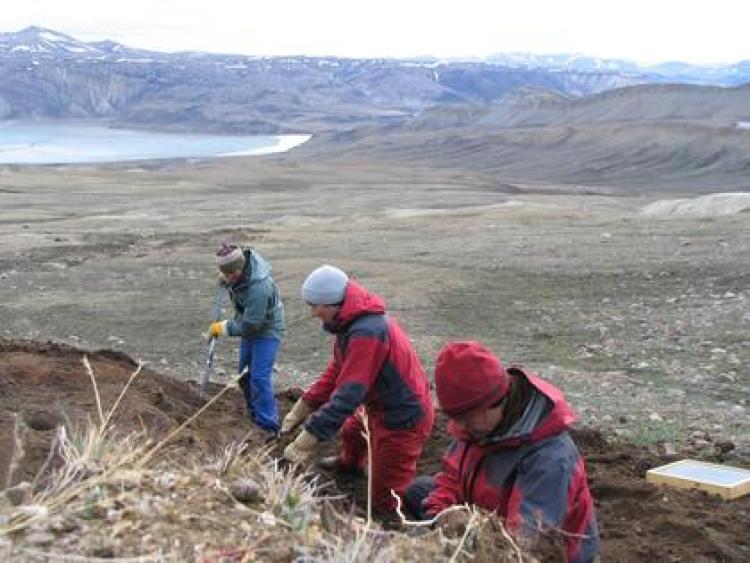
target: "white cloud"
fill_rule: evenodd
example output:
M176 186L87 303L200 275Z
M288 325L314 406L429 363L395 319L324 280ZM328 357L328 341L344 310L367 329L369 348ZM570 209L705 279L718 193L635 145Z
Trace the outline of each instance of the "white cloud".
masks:
M131 46L167 50L203 50L252 54L334 54L344 56L404 56L432 54L438 56L481 56L500 51L561 52L581 52L589 55L651 61L679 59L697 63L730 62L750 58L750 41L746 23L750 20L750 2L728 0L694 3L672 0L632 0L618 3L589 0L528 0L522 3L497 0L453 0L448 2L415 0L383 0L366 2L354 0L271 0L259 1L135 0L113 2L85 0L29 0L25 2L8 2L0 13L0 30L14 31L31 24L42 25L86 40L110 38Z

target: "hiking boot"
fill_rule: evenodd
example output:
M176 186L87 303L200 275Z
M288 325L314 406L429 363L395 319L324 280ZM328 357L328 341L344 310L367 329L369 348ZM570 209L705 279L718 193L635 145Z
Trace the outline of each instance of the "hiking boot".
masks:
M280 439L281 435L278 429L262 429L265 435L264 442L265 444L269 444L277 441Z
M244 396L248 397L249 387L249 380L248 373L246 372L242 374L237 383Z
M332 456L322 457L318 462L319 467L325 470L330 471L334 471L338 470L339 466L339 455L333 455Z
M361 468L354 466L342 465L339 455L333 455L331 456L323 457L318 462L319 467L327 471L345 474L360 475L365 475Z

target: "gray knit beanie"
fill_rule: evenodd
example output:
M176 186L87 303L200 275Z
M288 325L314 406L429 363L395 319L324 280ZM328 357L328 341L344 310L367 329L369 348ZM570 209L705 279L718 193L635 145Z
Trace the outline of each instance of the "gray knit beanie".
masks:
M307 303L315 305L330 305L343 303L346 286L348 281L348 277L341 269L328 265L323 265L309 274L302 285L301 292L303 300Z
M243 250L238 245L228 242L224 242L218 250L216 254L216 263L221 272L225 274L244 269L245 261Z

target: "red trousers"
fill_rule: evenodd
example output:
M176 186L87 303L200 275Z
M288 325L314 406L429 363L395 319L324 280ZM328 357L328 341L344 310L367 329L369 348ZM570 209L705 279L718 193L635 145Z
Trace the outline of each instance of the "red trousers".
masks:
M373 508L380 512L390 512L395 510L396 502L391 493L391 489L402 498L406 488L415 478L417 461L421 454L423 446L431 432L434 420L434 413L430 412L411 429L399 430L390 430L384 427L382 420L375 416L368 419L372 452L372 486ZM355 468L365 468L367 464L367 443L362 434L364 429L360 418L357 413L346 420L342 428L342 452L339 460L344 467Z

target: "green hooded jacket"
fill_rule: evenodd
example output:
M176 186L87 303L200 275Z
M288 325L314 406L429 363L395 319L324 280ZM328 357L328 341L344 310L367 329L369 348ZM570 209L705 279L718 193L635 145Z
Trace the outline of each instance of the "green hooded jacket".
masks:
M225 284L235 310L235 318L227 322L226 330L228 335L252 338L257 336L272 337L281 340L285 328L284 307L281 297L271 276L271 268L269 263L262 257L251 249L243 249L245 260L245 267L242 275L234 284Z

